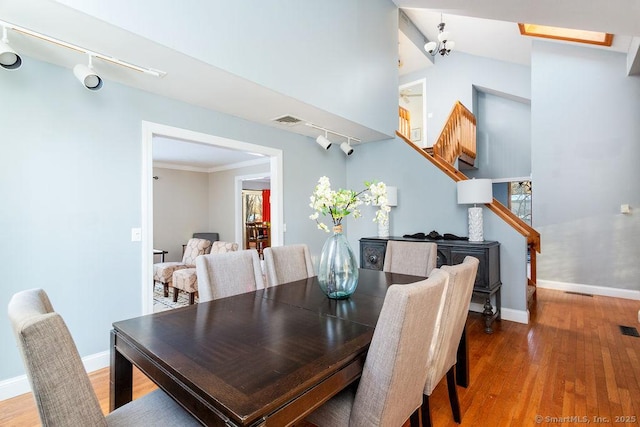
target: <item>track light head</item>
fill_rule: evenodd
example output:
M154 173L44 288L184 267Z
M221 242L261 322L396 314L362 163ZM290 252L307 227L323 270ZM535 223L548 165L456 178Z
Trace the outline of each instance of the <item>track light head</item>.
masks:
M354 150L348 142L345 142L341 143L340 147L344 153L348 156L352 154Z
M20 56L9 46L7 36L7 31L6 27L3 27L2 38L0 41L0 67L7 69L16 69L21 66L22 60Z
M73 70L74 74L79 81L88 89L94 91L99 90L103 85L103 81L90 66L87 66L83 64L77 64Z
M326 150L327 150L331 147L332 143L331 141L326 138L326 136L323 136L321 135L316 138L316 142L322 147Z

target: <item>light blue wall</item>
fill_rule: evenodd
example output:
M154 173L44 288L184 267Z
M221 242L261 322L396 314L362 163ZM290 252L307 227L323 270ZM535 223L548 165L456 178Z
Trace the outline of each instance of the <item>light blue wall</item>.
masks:
M398 188L398 206L392 208L390 219L390 234L396 236L420 232L427 233L436 229L440 234L449 233L461 236L467 236L467 206L457 205L456 183L400 139L360 145L349 159L347 168L348 172L347 181L350 189L362 189L364 181L375 179ZM502 307L522 311L526 310L526 240L489 210L484 208L484 235L486 240L498 240L501 244ZM347 233L349 242L359 261L359 238L377 235L377 224L372 221L375 209L371 207L362 207L363 217L358 219L347 218Z
M426 96L427 114L432 114L431 118L427 117L427 146L431 146L437 139L455 102L460 101L471 111L475 114L474 105L474 86L495 91L525 99L531 99L530 75L531 69L525 66L470 55L460 52L456 52L450 56L444 57L436 57L436 65L424 70L401 77L401 83L407 83L426 77Z
M533 46L532 65L532 128L533 224L542 234L542 253L538 260L538 279L640 290L640 243L640 194L637 189L640 178L640 76L626 76L626 55L614 52L535 41ZM620 204L628 204L636 208L630 215L620 215Z
M326 237L317 231L309 219L308 198L318 176L329 175L339 186L346 183L345 157L340 150L323 151L312 139L171 100L110 82L98 92L91 92L80 86L71 71L26 57L20 70L0 72L0 90L4 107L0 119L1 139L0 198L3 207L0 211L0 257L9 266L4 275L0 306L6 308L11 294L23 289L42 287L48 291L55 307L67 322L83 357L107 350L112 322L140 315L141 243L130 241L131 228L141 226L141 121L150 121L284 150L284 221L288 224L284 241L306 241L315 253L319 252ZM0 381L24 373L7 317L0 315L0 348L4 350L0 373Z
M475 165L478 170L465 170L464 173L469 177L499 179L530 176L531 172L531 109L528 103L519 102L505 97L482 92L478 92L476 99L477 141L476 140L477 154Z
M66 4L113 24L271 89L392 136L397 126L397 85L388 83L397 79L398 10L390 0L335 0L311 1L284 0L257 2L215 0L183 3L172 0L151 0L141 1L113 0L106 3L100 0L61 0Z

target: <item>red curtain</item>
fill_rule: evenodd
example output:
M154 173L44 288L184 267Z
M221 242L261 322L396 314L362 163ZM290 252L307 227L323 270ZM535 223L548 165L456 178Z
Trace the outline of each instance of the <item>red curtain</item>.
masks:
M266 190L262 190L262 208L263 206L262 218L263 222L270 222L270 189L264 189Z

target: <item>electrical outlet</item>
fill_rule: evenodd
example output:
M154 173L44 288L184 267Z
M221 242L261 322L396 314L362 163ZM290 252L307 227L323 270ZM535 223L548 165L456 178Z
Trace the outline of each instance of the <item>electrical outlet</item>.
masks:
M132 242L141 241L141 228L132 228L131 231L131 240Z

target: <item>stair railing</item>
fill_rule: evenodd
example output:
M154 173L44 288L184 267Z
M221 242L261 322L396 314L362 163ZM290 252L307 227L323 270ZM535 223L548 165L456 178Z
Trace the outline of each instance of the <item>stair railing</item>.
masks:
M463 104L457 101L452 109L439 137L433 147L433 152L441 157L450 164L455 164L456 159L460 158L468 164L473 165L476 157L476 118Z
M410 123L410 111L400 106L399 107L399 125L398 130L406 139L410 140L410 134L411 130Z

